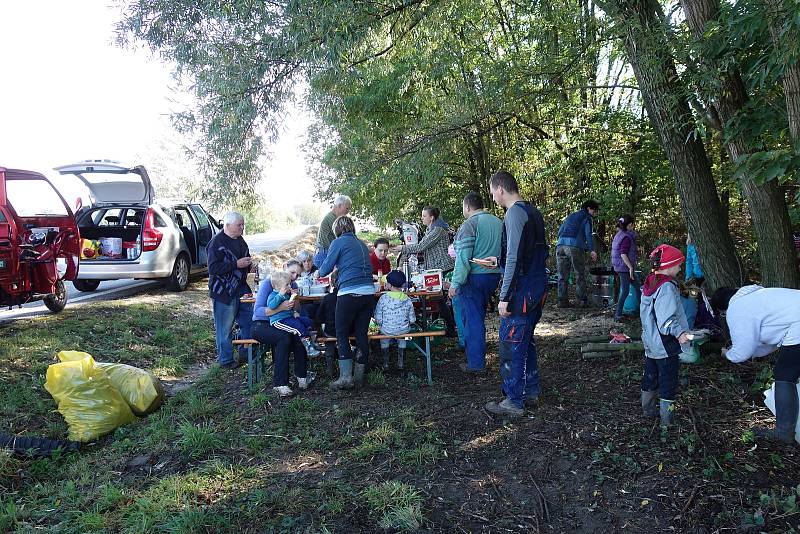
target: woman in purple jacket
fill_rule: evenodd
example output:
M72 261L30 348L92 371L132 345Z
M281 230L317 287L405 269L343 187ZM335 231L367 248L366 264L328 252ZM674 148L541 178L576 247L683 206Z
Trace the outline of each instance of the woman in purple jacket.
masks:
M612 265L620 280L620 291L615 313L615 322L622 322L622 314L625 302L632 283L636 292L638 302L641 298L640 285L635 276L637 257L636 239L637 235L634 230L634 217L629 214L625 214L618 219L617 225L618 230L613 239L611 255Z

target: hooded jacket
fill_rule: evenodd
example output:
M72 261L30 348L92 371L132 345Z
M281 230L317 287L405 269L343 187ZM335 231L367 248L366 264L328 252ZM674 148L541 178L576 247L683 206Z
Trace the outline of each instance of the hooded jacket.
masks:
M408 333L410 329L410 325L416 321L413 303L406 293L398 291L389 291L381 296L375 308L374 317L376 322L380 327L381 334L392 335L396 335Z
M741 363L753 357L763 357L782 346L800 345L800 290L781 288L766 288L756 285L749 285L739 289L731 299L726 314L726 319L730 330L732 345L725 356L732 362Z
M645 349L645 356L654 359L661 359L679 354L682 349L676 338L689 329L677 284L673 277L652 273L646 279L642 289L642 295L640 305L640 317L642 325L642 339Z

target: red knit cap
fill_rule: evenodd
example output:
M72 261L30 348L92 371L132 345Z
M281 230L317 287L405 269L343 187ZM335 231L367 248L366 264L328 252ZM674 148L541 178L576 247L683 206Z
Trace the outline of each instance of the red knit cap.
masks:
M657 247L651 252L649 257L654 260L660 255L660 262L656 268L661 269L665 269L681 263L686 259L680 250L668 244L662 244Z

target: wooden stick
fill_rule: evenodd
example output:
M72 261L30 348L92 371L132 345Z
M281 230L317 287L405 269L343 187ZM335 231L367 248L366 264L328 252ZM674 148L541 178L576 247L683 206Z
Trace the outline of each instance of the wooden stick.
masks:
M581 348L581 352L593 352L610 351L614 352L627 351L643 351L644 347L642 343L586 343Z
M581 345L585 343L594 342L607 342L610 336L606 335L597 335L593 336L585 336L581 337L567 338L564 342L565 345Z

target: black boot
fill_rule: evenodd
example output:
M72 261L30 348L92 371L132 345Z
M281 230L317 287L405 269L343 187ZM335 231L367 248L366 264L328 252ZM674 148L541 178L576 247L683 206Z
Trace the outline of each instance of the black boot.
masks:
M385 371L389 369L389 348L387 347L388 348L383 348L381 349L382 357L382 369Z
M775 399L776 425L774 429L760 428L755 428L754 433L759 437L791 444L794 439L798 415L798 395L796 383L785 381L775 381Z
M398 348L398 355L397 364L398 370L402 371L404 368L404 358L405 348Z

